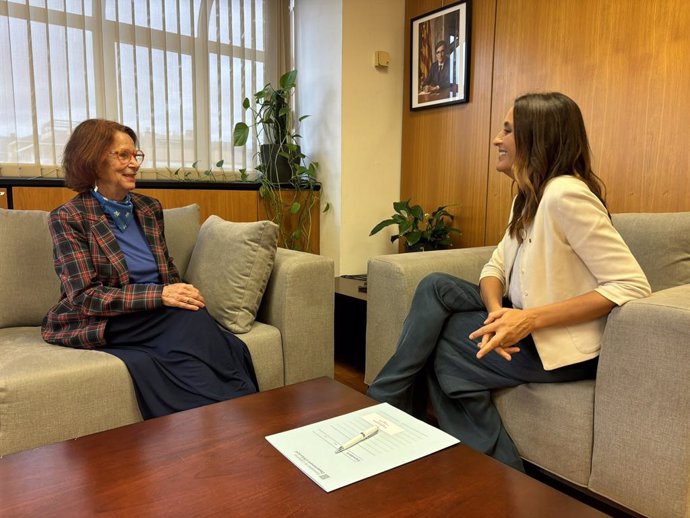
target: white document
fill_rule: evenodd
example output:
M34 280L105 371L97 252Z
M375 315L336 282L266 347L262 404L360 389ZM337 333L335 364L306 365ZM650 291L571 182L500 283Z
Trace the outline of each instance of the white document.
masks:
M329 492L428 455L460 442L452 436L428 424L421 421L386 403L382 403L347 414L266 437L273 446L323 489ZM339 453L335 451L343 444L373 426L378 426L378 433Z

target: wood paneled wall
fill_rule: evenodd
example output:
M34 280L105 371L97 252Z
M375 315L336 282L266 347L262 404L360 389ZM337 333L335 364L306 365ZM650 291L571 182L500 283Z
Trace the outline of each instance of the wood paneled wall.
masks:
M494 170L496 155L490 144L515 96L531 91L561 91L574 99L581 107L590 137L595 171L605 181L610 212L661 212L690 210L690 156L681 126L690 113L690 77L683 57L690 54L690 5L687 0L473 0L470 104L409 113L409 70L403 121L403 143L402 198L410 197L428 206L459 200L462 206L456 210L458 225L464 232L459 244L466 246L497 243L505 228L512 195L510 181ZM407 20L441 6L441 1L407 0Z
M268 218L264 204L257 190L183 189L163 189L141 188L135 191L158 199L165 208L181 207L196 203L200 206L200 221L204 222L210 215L217 215L228 221L239 222L252 222ZM65 187L36 187L14 186L12 190L14 209L51 210L75 197L75 192ZM311 212L310 227L310 244L308 252L319 254L320 248L320 231L319 194L317 193L317 200ZM290 232L296 228L296 217L287 213L283 223ZM283 191L281 194L286 203L294 201L292 191ZM0 196L0 207L7 208L4 198ZM278 246L283 246L282 241Z
M464 233L457 241L464 246L477 246L483 244L486 214L488 151L486 144L489 140L490 128L493 39L493 27L495 16L495 2L473 0L472 18L469 103L414 111L410 111L410 19L440 7L442 2L435 0L407 0L406 9L407 22L405 44L407 55L405 67L402 154L401 199L411 199L429 211L440 205L459 204L450 210L457 216L455 226Z
M16 187L12 187L13 208L20 210L41 210L50 211L68 201L75 196L75 192L67 188L61 187Z
M242 222L258 221L258 191L191 190L183 189L155 189L141 188L135 192L153 197L159 200L164 208L170 208L181 207L196 203L200 205L200 221L205 221L210 215L215 214L229 221ZM15 187L13 189L13 208L18 209L34 209L50 211L73 198L77 194L68 188L60 187Z

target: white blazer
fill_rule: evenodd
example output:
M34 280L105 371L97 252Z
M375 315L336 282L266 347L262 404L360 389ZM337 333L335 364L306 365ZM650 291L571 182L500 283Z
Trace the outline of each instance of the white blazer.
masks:
M520 268L522 302L525 309L565 300L594 290L618 305L637 298L648 296L651 290L645 275L622 238L614 228L603 204L579 178L568 175L554 178L547 183L532 225L526 230L520 264L514 264L519 243L506 233L481 273L480 279L489 276L498 278L503 284L504 296L508 295L508 279L512 268ZM579 324L538 329L532 335L539 355L546 371L597 357L607 317L602 318Z

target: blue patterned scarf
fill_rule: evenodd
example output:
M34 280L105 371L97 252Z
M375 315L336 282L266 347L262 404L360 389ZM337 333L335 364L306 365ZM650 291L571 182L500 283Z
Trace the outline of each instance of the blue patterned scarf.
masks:
M107 199L95 189L91 191L93 195L99 202L103 210L111 219L120 231L125 231L128 226L131 222L133 217L133 204L129 193L123 201L119 202Z

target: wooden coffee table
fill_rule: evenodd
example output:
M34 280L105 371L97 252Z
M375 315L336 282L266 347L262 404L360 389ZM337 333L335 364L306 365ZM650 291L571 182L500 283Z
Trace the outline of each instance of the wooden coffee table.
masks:
M250 516L255 517L318 516L327 518L401 516L569 517L604 516L595 510L547 486L474 451L461 444L330 493L324 492L267 442L265 436L376 404L373 400L328 378L322 378L180 413L0 458L0 516L159 516Z

